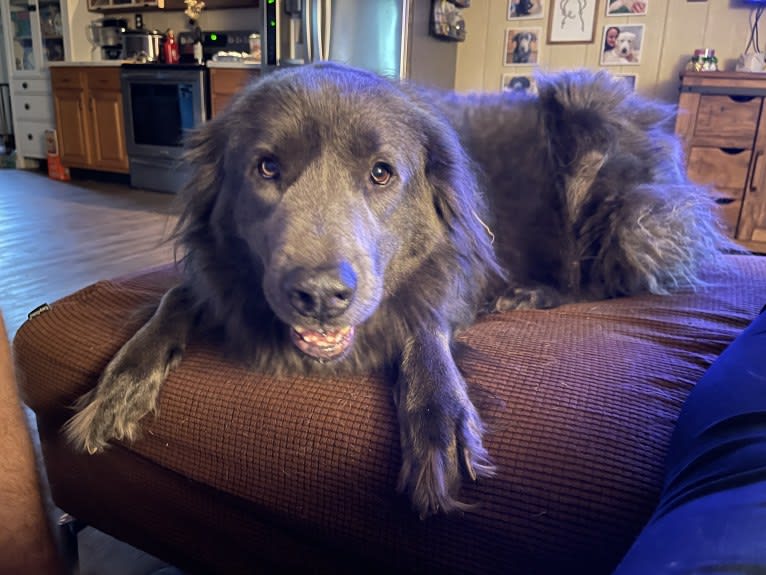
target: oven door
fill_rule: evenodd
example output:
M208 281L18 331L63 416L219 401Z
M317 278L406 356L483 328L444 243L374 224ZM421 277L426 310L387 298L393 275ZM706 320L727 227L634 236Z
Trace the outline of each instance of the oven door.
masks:
M206 72L205 68L185 69L163 69L138 65L134 67L123 67L121 75L128 156L133 157L153 158L160 160L178 160L182 155L184 134L207 120L206 83Z

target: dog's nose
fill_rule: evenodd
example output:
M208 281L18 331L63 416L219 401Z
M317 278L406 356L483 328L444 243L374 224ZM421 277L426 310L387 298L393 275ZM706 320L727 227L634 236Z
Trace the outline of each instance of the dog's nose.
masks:
M351 304L357 285L357 277L352 265L344 261L337 265L326 266L319 268L310 268L298 267L287 273L283 281L283 289L292 307L302 315L323 321L336 317L344 312Z

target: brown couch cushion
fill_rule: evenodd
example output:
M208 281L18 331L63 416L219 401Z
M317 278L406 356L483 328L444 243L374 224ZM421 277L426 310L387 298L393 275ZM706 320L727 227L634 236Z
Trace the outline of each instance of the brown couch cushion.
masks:
M709 286L668 296L645 296L565 306L548 311L521 311L489 316L462 334L459 361L490 429L485 443L499 470L495 477L464 487L465 499L479 504L475 512L420 521L394 489L400 460L397 427L389 383L376 374L331 379L277 378L250 372L219 357L216 349L195 341L162 390L159 417L146 419L144 437L131 446L116 446L103 456L71 454L57 432L75 398L93 386L108 360L137 327L130 313L156 299L177 277L171 267L96 284L63 299L21 327L14 343L23 392L38 419L55 500L66 510L182 566L231 573L261 559L275 565L331 570L364 560L396 570L493 573L610 572L651 512L661 487L664 453L681 404L703 371L766 303L766 259L755 256L730 256L732 271L709 276Z

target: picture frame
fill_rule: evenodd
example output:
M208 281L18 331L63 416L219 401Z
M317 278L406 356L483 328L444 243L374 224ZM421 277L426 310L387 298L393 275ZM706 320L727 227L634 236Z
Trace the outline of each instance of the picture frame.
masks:
M649 4L649 0L605 0L605 12L606 16L642 16L647 14Z
M536 82L534 76L525 74L503 73L501 81L501 90L514 93L533 94L537 92Z
M621 66L640 65L641 57L644 40L645 24L624 24L616 25L606 24L603 30L600 62L600 66L610 66L617 65Z
M618 73L613 74L616 80L625 82L628 84L632 91L636 91L638 83L638 74Z
M533 19L539 19L544 17L544 9L546 2L545 0L508 0L507 15L507 20L511 21Z
M539 64L540 59L539 45L541 41L542 28L538 27L531 28L515 27L506 28L504 47L503 66L534 66Z
M598 0L551 0L550 5L550 11L547 41L550 44L592 43L594 40Z

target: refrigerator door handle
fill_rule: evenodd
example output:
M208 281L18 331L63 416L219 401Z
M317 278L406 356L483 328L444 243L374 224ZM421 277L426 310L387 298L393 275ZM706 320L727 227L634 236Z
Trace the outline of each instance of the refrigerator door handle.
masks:
M330 56L331 35L332 29L332 0L323 0L325 5L324 16L324 30L322 39L323 41L323 49L322 60L329 60Z
M323 31L322 4L321 0L310 0L310 10L311 14L310 18L311 40L311 61L317 61L322 60L324 56L322 52L323 45L322 43Z
M301 30L303 37L302 39L305 51L306 64L313 61L313 38L312 13L314 0L305 0L303 3L301 16L302 24Z

